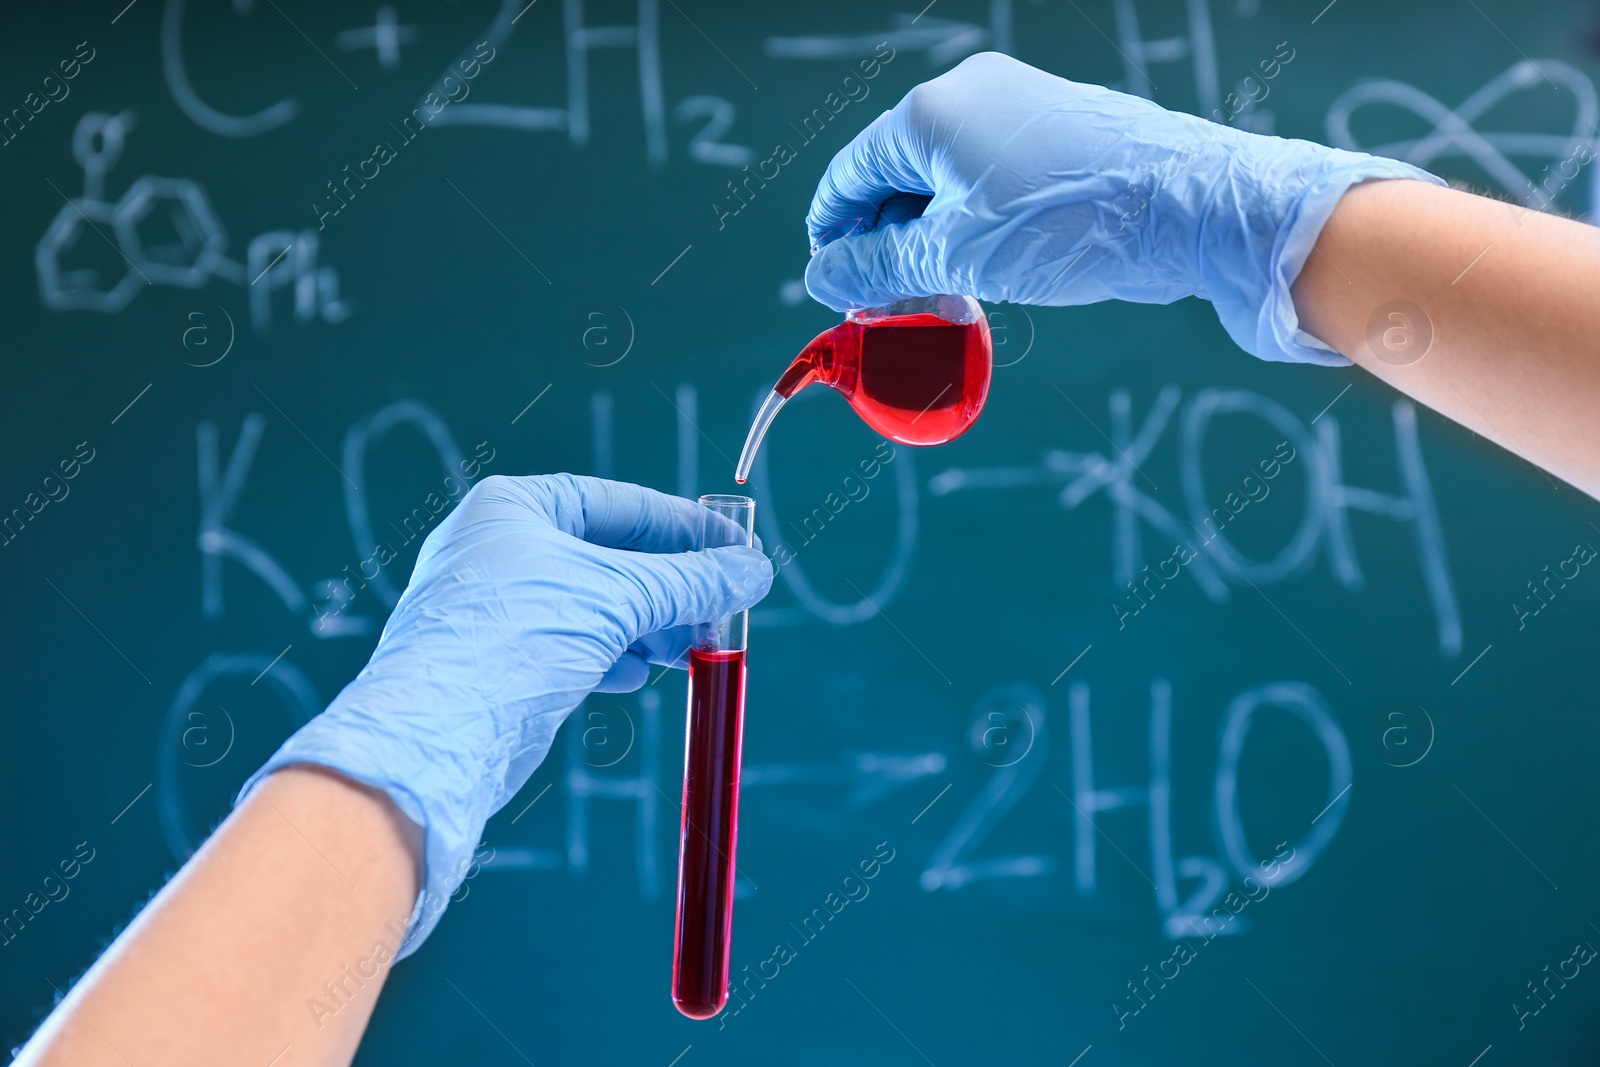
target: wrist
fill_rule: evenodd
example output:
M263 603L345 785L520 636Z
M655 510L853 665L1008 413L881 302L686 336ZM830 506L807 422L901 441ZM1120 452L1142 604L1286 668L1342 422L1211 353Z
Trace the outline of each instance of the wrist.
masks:
M327 709L299 729L249 779L239 793L236 807L277 772L318 768L318 772L384 796L399 818L418 828L419 888L398 959L409 955L429 935L469 868L489 814L476 783L503 778L504 760L495 761L506 745L495 737L489 715L443 715L414 708L442 706L426 681L391 687L369 666Z
M1264 360L1342 366L1350 361L1302 330L1291 295L1292 287L1316 249L1318 237L1348 190L1362 182L1399 179L1444 184L1439 178L1402 161L1330 148L1308 142L1242 133L1229 153L1201 224L1198 257L1202 285L1230 336L1242 349Z
M309 763L294 763L279 768L262 782L261 795L268 797L279 812L296 827L327 820L330 815L339 826L351 828L355 836L376 850L403 856L410 863L413 879L408 892L413 898L423 882L424 828L406 815L385 792L326 766Z

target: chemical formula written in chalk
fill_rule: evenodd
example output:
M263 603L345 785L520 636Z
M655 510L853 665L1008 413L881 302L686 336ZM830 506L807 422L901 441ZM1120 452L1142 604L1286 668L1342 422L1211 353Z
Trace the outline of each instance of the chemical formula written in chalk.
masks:
M136 179L115 203L105 199L106 175L120 159L126 137L136 122L133 112L112 115L93 111L80 118L73 137L73 154L84 171L84 194L66 200L35 248L35 258L42 302L54 311L87 310L113 314L123 311L143 286L162 285L199 290L215 277L245 287L249 293L252 325L260 333L272 325L272 292L293 289L295 321L342 323L352 310L339 295L339 273L331 266L318 266L319 243L314 230L273 230L252 238L243 264L226 256L228 237L212 208L203 187L192 179L145 175ZM84 240L91 230L122 260L106 268L94 266L88 258L97 242Z

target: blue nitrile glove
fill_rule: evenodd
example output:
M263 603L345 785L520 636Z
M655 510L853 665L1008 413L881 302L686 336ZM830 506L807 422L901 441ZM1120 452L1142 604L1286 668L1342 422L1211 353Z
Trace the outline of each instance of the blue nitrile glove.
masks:
M812 297L836 310L885 305L900 297L952 293L1027 304L1076 305L1112 298L1162 304L1193 294L1210 300L1237 345L1264 359L1341 365L1349 361L1327 349L1304 344L1289 291L1342 194L1354 183L1379 177L1441 181L1409 164L1300 141L1247 133L1105 88L1061 79L997 53L984 53L916 89L872 123L834 158L818 188L806 221L814 253L805 280Z
M758 548L724 547L699 551L703 522L727 523L697 503L633 485L569 475L489 478L479 483L423 543L410 583L390 617L368 664L322 713L298 730L246 784L240 800L269 773L295 763L317 763L384 791L408 817L425 829L425 882L401 957L424 940L468 869L487 819L510 800L543 760L562 721L591 691L630 692L645 684L649 663L685 663L692 626L747 608L767 593L772 566Z

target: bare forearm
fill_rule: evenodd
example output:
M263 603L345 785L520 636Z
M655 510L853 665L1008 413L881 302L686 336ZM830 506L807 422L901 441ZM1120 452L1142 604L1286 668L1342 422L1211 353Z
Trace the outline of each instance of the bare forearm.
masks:
M1600 491L1600 229L1489 199L1412 181L1386 181L1357 186L1346 195L1324 229L1293 291L1302 327L1392 386L1595 496ZM1417 359L1427 330L1433 335L1424 355Z
M419 886L420 831L381 794L319 769L294 767L269 777L209 840L70 992L19 1057L17 1064L197 1065L242 1062L300 1065L348 1064L355 1051L411 912Z

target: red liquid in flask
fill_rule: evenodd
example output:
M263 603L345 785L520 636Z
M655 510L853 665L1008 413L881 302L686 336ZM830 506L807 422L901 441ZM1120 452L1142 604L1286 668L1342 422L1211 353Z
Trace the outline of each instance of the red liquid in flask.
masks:
M736 481L743 484L765 431L788 398L805 386L821 383L842 394L870 427L896 442L919 446L941 445L963 434L979 416L986 398L992 373L992 344L988 322L977 302L963 296L913 299L889 308L858 313L812 340L784 373L756 417L736 472Z
M724 1007L728 996L741 749L747 652L693 649L689 661L689 697L672 999L680 1012L692 1019L710 1019Z

